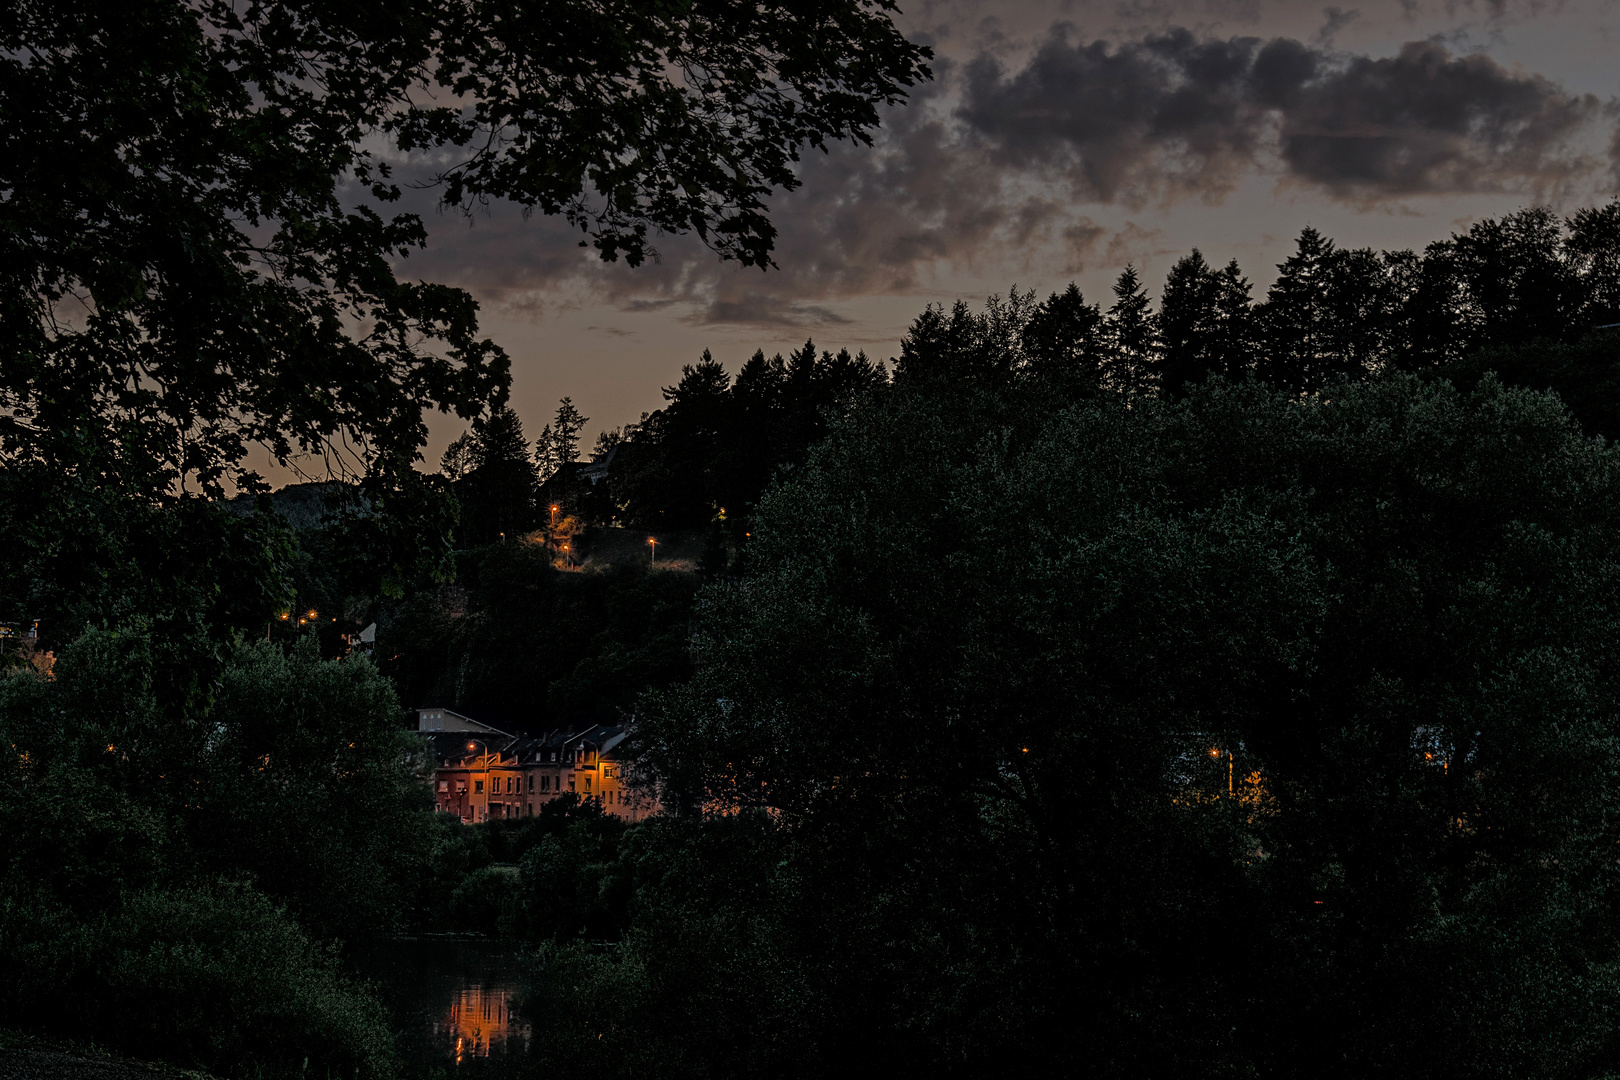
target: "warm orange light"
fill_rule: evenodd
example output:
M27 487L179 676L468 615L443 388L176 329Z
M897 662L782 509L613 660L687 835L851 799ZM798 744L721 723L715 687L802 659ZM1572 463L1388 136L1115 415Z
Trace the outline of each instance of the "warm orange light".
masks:
M313 619L317 617L318 613L315 609L310 609L308 613L308 618Z
M1022 748L1022 752L1027 754L1029 752L1028 748Z
M1215 757L1219 756L1219 749L1211 749L1210 756Z
M288 620L291 614L284 612L280 614L279 618L284 621Z

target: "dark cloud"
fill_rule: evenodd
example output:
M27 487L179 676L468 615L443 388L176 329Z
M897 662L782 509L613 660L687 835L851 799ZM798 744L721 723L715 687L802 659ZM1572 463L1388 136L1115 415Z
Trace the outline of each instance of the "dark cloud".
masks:
M1395 58L1357 58L1306 85L1285 113L1281 150L1292 174L1344 196L1474 191L1524 187L1544 196L1590 168L1590 162L1568 151L1569 140L1600 112L1596 97L1570 95L1541 75L1513 73L1483 54L1455 57L1437 43L1417 42L1406 44Z
M986 53L968 63L960 119L989 142L994 160L1008 167L1062 173L1084 199L1140 205L1155 194L1195 190L1217 196L1230 189L1256 153L1261 132L1249 82L1258 43L1255 39L1196 40L1188 30L1177 30L1118 47L1102 41L1076 41L1072 26L1057 26L1022 69L1009 75L998 58Z
M1335 6L1331 6L1323 9L1324 23L1314 39L1317 45L1329 48L1338 33L1360 17L1359 9L1345 10Z
M1023 68L1010 73L989 53L970 62L959 117L986 141L997 162L1065 179L1081 198L1136 206L1155 198L1172 200L1192 195L1218 201L1244 175L1276 158L1293 180L1319 185L1338 197L1366 201L1423 193L1521 189L1543 194L1590 170L1592 163L1570 145L1600 109L1595 97L1570 95L1544 76L1512 72L1485 55L1455 56L1435 42L1410 42L1393 58L1344 57L1288 39L1201 39L1182 29L1118 44L1077 39L1071 26L1056 27Z
M728 324L763 326L816 327L849 324L851 320L825 307L794 302L768 292L757 292L738 297L717 299L693 312L688 321L701 325Z
M1088 217L1082 217L1063 229L1062 235L1067 247L1069 258L1063 273L1076 274L1084 271L1091 253L1103 236L1107 234L1107 229Z
M1164 238L1134 224L1102 224L1082 212L1104 203L1133 208L1191 198L1215 203L1257 171L1362 205L1419 194L1493 190L1550 193L1598 166L1570 147L1601 109L1592 98L1571 96L1545 77L1511 70L1482 55L1457 55L1432 42L1413 43L1385 59L1349 56L1287 38L1207 37L1179 28L1113 43L1082 38L1072 26L1059 24L1016 62L985 50L962 66L943 60L938 81L921 89L909 106L888 110L874 147L837 145L800 162L801 187L772 199L778 269L765 273L722 263L693 236L659 238L659 260L636 269L599 262L565 223L497 207L470 226L452 214L434 225L432 247L403 270L463 285L509 319L540 319L564 308L605 301L627 312L667 312L693 324L812 328L846 323L840 302L857 297L928 292L940 271L989 266L1080 273L1094 261L1150 260L1162 252ZM1351 16L1328 7L1326 34Z

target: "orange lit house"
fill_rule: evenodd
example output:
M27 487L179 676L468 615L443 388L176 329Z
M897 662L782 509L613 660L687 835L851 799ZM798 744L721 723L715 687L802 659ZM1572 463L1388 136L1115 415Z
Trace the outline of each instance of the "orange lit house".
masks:
M628 725L596 725L575 729L561 729L538 735L513 735L441 707L418 709L418 730L431 738L437 760L432 785L437 808L470 823L496 819L533 817L544 803L568 793L598 801L605 811L635 822L657 811L656 799L626 783L625 763L614 753L628 735Z

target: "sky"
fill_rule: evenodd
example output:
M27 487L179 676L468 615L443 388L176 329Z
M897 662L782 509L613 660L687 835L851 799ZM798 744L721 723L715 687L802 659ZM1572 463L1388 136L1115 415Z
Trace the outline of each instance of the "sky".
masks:
M805 342L892 358L911 320L927 305L1027 288L1043 295L1075 281L1089 300L1107 305L1114 277L1131 262L1154 293L1173 262L1195 246L1215 265L1235 258L1262 297L1300 230L1310 224L1346 247L1417 248L1490 217L1542 203L1567 214L1620 192L1620 0L1381 0L1344 7L1268 0L909 0L895 21L907 36L933 47L935 78L885 114L873 147L841 145L803 157L800 189L773 197L777 268L765 272L722 262L690 237L660 237L658 261L635 269L596 262L563 222L495 205L469 219L453 212L430 216L430 245L400 266L401 275L463 286L480 301L484 330L512 356L512 403L533 437L566 395L590 419L586 435L637 420L706 348L733 372L757 349L783 353ZM432 420L427 468L463 425L442 415Z

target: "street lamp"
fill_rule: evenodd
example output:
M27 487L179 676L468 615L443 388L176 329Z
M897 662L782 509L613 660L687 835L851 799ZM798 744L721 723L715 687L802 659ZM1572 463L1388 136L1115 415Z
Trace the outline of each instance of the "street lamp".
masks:
M651 550L651 560L655 565L656 561L656 548L658 541L653 537L649 537L647 542Z
M1234 766L1232 753L1228 750L1226 754L1228 766L1228 793L1230 797L1234 792ZM1221 756L1222 751L1218 748L1211 748L1210 753L1211 757L1217 759Z

